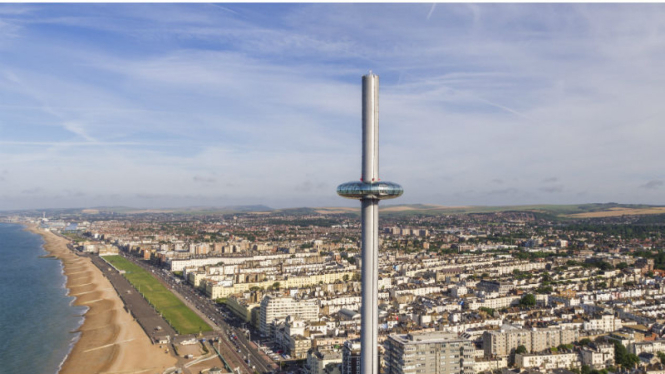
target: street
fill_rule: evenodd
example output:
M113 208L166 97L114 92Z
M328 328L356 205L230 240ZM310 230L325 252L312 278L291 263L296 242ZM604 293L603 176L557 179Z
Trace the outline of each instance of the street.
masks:
M220 352L234 369L239 366L242 372L252 373L256 371L262 373L272 372L278 368L266 355L259 351L257 346L248 339L242 322L225 307L207 298L184 282L177 282L173 274L163 269L129 255L122 252L122 256L150 272L177 296L181 297L190 308L206 317L217 326L212 326L222 335ZM258 339L257 331L251 335Z

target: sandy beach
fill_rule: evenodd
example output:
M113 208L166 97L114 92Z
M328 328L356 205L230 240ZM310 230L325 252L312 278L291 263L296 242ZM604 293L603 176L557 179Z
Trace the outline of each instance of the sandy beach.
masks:
M67 248L68 240L46 231L40 230L30 225L27 230L42 236L45 241L44 247L49 253L62 261L70 296L76 297L75 304L88 307L83 324L79 327L80 338L63 364L60 373L64 374L121 373L160 373L176 364L176 358L166 353L156 345L152 345L149 339L139 325L123 307L123 303L110 283L96 266L87 258L79 257Z

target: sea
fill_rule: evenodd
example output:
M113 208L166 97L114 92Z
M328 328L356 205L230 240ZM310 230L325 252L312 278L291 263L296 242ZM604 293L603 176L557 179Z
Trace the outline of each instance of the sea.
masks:
M88 308L73 305L74 297L67 297L66 278L63 273L63 266L59 260L47 257L48 253L43 248L44 241L39 235L25 231L22 225L0 223L0 372L9 374L36 373L52 374L57 373L79 335L76 331L83 321L83 315Z

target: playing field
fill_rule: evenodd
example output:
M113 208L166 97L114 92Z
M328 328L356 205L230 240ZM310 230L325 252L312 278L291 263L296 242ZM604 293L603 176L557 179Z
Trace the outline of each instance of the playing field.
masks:
M120 256L105 256L104 258L118 269L126 271L124 275L127 279L136 289L140 291L149 302L179 334L189 334L208 331L212 330L210 326L206 323L170 291L164 286L149 272Z

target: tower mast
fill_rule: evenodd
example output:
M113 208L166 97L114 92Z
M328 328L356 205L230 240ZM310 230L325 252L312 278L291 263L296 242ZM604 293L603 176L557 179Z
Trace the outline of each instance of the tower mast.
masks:
M378 206L379 200L396 198L402 195L403 191L402 187L395 183L380 181L378 173L379 160L378 147L379 124L378 120L379 108L378 102L379 90L379 77L371 72L362 77L362 176L360 182L349 182L338 186L337 193L342 197L361 200L362 248L362 270L361 347L361 374L379 374L378 349Z

